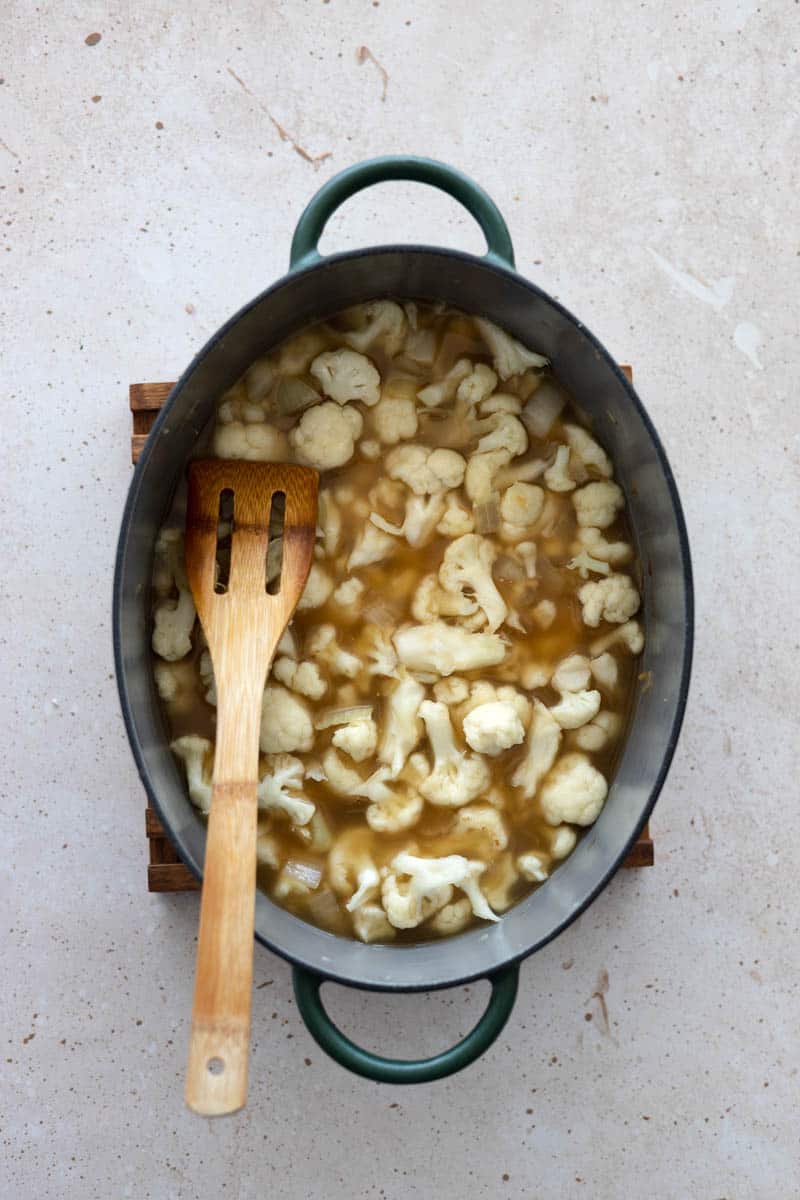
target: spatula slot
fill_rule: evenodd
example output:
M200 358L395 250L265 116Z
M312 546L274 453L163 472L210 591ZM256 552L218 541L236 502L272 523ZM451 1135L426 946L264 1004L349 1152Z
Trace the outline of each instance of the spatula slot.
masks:
M216 570L214 590L216 594L225 594L228 589L230 573L231 545L234 522L234 493L232 489L224 488L219 495L217 526L217 536L215 556L217 566Z
M283 556L283 540L285 520L286 500L286 494L282 491L278 491L272 494L269 521L269 538L266 557L266 592L271 595L276 595L280 592Z

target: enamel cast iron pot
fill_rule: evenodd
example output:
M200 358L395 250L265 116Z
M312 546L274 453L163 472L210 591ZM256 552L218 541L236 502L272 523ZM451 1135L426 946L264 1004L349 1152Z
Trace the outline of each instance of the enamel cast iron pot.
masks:
M609 882L645 824L663 784L675 749L687 695L692 645L692 584L688 542L674 479L658 437L639 399L611 356L577 318L515 271L510 234L495 204L473 181L444 164L419 158L389 157L358 164L325 183L302 214L292 242L289 273L232 317L202 349L174 387L140 457L124 510L116 563L113 622L117 676L125 722L138 769L151 802L188 868L202 877L206 829L187 798L185 783L169 749L167 732L154 687L150 645L150 582L155 539L197 438L212 416L216 400L255 359L306 325L378 296L441 302L491 319L527 346L550 357L554 371L590 417L594 433L613 458L617 482L623 487L643 573L644 671L651 672L652 686L636 696L628 740L602 815L549 880L495 924L420 945L363 944L310 926L257 893L255 938L293 963L297 1007L320 1046L347 1068L373 1079L407 1084L444 1077L474 1061L501 1032L515 1001L519 963L571 923ZM492 983L491 999L480 1021L458 1045L426 1061L389 1060L360 1049L332 1024L320 1002L320 985L327 979L358 988L387 991L421 991L449 987L485 977ZM479 223L489 247L483 258L428 246L388 245L323 258L316 248L328 218L350 195L384 180L410 180L438 187L459 201Z

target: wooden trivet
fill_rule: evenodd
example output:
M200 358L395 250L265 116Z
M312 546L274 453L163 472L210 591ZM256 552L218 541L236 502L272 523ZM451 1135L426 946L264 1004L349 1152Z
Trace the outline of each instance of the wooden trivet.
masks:
M174 892L199 890L200 885L185 865L181 862L175 849L154 811L148 806L145 811L145 826L149 845L148 888L149 892ZM131 446L132 463L136 463L159 411L165 402L174 384L170 381L130 384L129 398L133 427ZM652 866L654 861L654 845L649 833L649 825L644 830L622 865L628 868ZM622 368L630 380L632 374L630 366Z

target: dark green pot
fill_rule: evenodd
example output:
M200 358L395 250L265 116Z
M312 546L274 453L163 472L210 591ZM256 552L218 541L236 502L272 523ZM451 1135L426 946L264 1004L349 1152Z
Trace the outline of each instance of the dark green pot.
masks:
M352 1070L375 1080L412 1083L440 1078L469 1064L489 1046L505 1024L515 999L519 961L548 942L580 914L610 880L646 822L665 779L673 755L686 702L692 649L693 605L689 547L675 482L658 436L634 390L603 346L562 306L515 272L512 245L506 224L487 194L459 171L428 159L382 158L349 168L323 186L303 213L293 239L289 274L242 309L209 340L176 384L153 429L135 471L124 512L116 562L113 621L117 675L124 718L136 762L149 797L187 866L201 878L206 830L192 807L167 743L167 733L155 695L150 656L149 591L154 540L196 438L211 417L215 400L253 360L300 328L355 303L382 296L444 302L486 316L553 361L554 369L592 418L594 430L614 460L616 476L625 491L638 552L645 566L643 600L647 639L643 669L652 673L653 687L637 695L630 735L604 811L574 852L544 885L490 928L475 929L448 940L414 946L366 945L330 934L301 921L259 893L256 906L255 937L294 964L297 1004L313 1036L328 1053ZM459 1045L427 1061L411 1062L384 1059L359 1049L330 1022L318 997L325 979L376 991L423 991L452 986L482 977L490 979L493 991L485 1015ZM446 190L473 214L485 234L489 253L481 257L424 246L385 246L322 258L316 248L327 219L351 194L383 180L413 180Z

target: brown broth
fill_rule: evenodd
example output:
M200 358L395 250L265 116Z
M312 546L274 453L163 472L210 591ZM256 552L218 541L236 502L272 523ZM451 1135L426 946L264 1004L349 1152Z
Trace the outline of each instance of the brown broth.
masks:
M552 705L559 697L549 686L528 692L517 679L525 665L542 664L551 670L569 653L589 653L590 644L614 627L604 624L589 630L581 622L577 592L584 580L567 566L577 526L569 493L560 497L561 512L552 536L538 539L537 581L495 581L507 604L518 611L527 632L501 627L512 648L500 666L461 674L467 682L515 683L526 695ZM306 779L302 792L313 801L334 839L348 828L368 829L371 854L378 868L386 866L401 849L433 857L456 853L487 859L477 852L475 839L457 838L449 831L459 810L425 805L418 824L395 836L371 831L363 818L368 801L340 797L326 783ZM413 549L401 538L389 559L353 572L366 586L354 612L366 612L383 628L414 620L408 608L420 578L438 570L450 539L437 534L425 547ZM461 356L491 364L491 359L471 318L437 306L417 305L418 325L435 331L438 349L432 369L401 357L392 360L373 347L368 352L384 380L399 373L417 379L419 388L442 378ZM504 865L526 851L540 852L547 860L551 828L546 824L538 801L524 803L508 781L525 753L524 743L489 760L492 773L491 802L503 811L510 841L499 862L490 862L480 886L501 879ZM402 506L367 506L367 495L384 476L385 447L376 463L355 456L344 468L322 474L321 489L336 496L349 488L350 498L339 502L343 528L335 558L319 560L337 585L349 576L344 564L372 509L391 522L402 523ZM278 901L299 916L341 934L353 936L351 915L344 908L345 897L329 898L325 854L308 849L308 831L291 827L286 819L261 814L259 827L274 837L282 860L318 866L323 874L319 889L307 894L295 894ZM353 679L328 676L328 692L317 702L303 698L313 716L332 708L368 703L380 730L391 680L362 671ZM321 622L335 625L339 646L363 659L368 639L368 623L330 600L320 608L296 612L292 625L302 660L305 640ZM618 653L619 679L613 709L624 719L621 734L589 757L610 782L622 752L638 666L637 657ZM215 709L205 701L199 679L189 706L164 705L172 737L193 732L214 741ZM428 446L451 445L453 402L426 413L418 408L419 430L411 441ZM544 441L531 438L527 452L513 461L513 468L553 455L565 419L585 426L567 397L567 405ZM320 762L336 730L318 730L311 753L292 752L306 765ZM348 327L348 314L310 331L321 334L321 348L342 345L337 330ZM539 384L529 373L498 385L497 391L526 398ZM556 617L548 629L538 629L530 610L544 598L556 604ZM607 540L633 542L624 510L612 527L603 531ZM397 940L417 942L436 935L426 924L416 929L397 931ZM507 899L516 903L536 887L520 877L511 886ZM258 886L273 895L277 871L259 865ZM378 768L376 758L357 765L342 753L343 761L365 778ZM192 652L185 662L197 665L204 642L196 624ZM370 410L359 405L365 419L363 440L372 436ZM452 719L458 743L465 749L460 720ZM466 457L475 449L475 440L455 447ZM423 726L417 751L429 752ZM570 747L573 735L565 731L561 752ZM637 564L624 567L638 581ZM513 552L513 547L501 545L501 554ZM462 505L472 508L460 488ZM461 706L451 705L451 718ZM301 379L314 385L309 374Z

